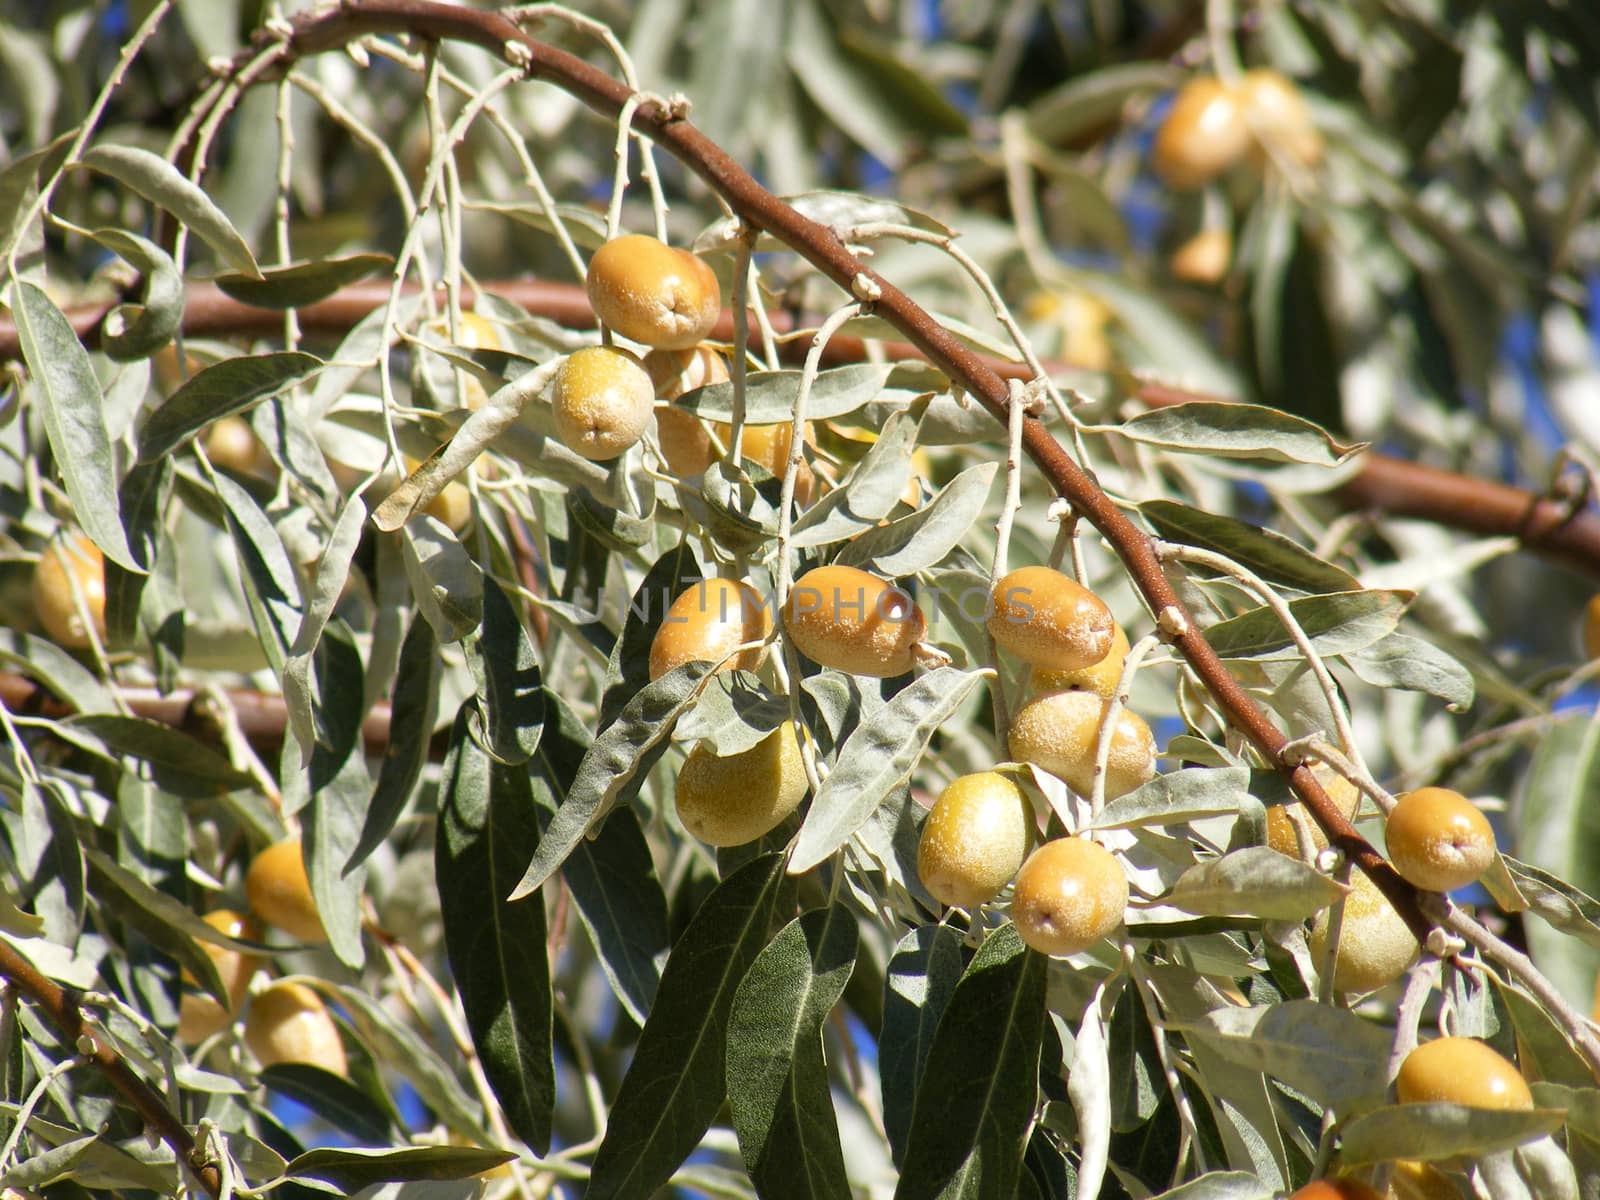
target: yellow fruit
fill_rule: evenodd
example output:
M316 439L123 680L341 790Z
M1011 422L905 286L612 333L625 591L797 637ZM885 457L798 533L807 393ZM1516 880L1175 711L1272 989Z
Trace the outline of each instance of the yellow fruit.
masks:
M1268 806L1266 820L1266 844L1281 853L1294 858L1300 858L1298 841L1289 811L1303 813L1312 831L1312 839L1317 851L1328 848L1328 840L1320 826L1299 800L1289 804ZM1312 766L1312 772L1331 800L1347 818L1353 821L1360 806L1361 794L1354 784L1325 764L1319 763Z
M1096 743L1108 704L1103 697L1088 691L1062 691L1047 693L1030 701L1016 714L1009 736L1010 753L1016 761L1033 763L1061 779L1082 796L1092 794ZM1153 737L1145 721L1124 707L1119 713L1108 752L1104 794L1108 801L1132 791L1155 776L1156 749Z
M769 611L761 595L747 584L714 577L695 584L675 598L665 614L649 651L649 676L652 682L681 664L694 661L718 661L743 643L763 642L772 628ZM765 656L764 646L756 645L723 664L721 670L755 670Z
M426 329L431 338L467 350L483 349L496 350L503 348L497 327L479 314L465 310L460 316L455 337L451 337L448 318L441 317L429 323ZM461 399L465 407L474 410L482 406L488 397L483 382L464 370L460 376L462 387Z
M1217 227L1200 230L1173 253L1169 261L1169 269L1174 277L1187 282L1213 286L1227 275L1232 255L1232 240L1228 229Z
M1371 993L1397 980L1417 957L1420 947L1410 927L1365 874L1356 870L1350 878L1351 889L1345 900L1337 957L1333 974L1333 987L1340 992ZM1319 914L1307 942L1314 962L1320 971L1324 962L1331 909Z
M262 962L260 957L234 951L202 941L198 943L216 966L229 998L226 1008L211 995L186 989L181 996L178 1037L186 1043L197 1043L225 1028L240 1008L247 994L249 982ZM252 941L261 940L261 929L252 918L228 909L217 909L201 917L206 923L227 937ZM186 971L182 976L184 984L195 985L193 977Z
M1350 1178L1315 1180L1290 1195L1289 1200L1382 1200L1381 1195L1368 1185Z
M1043 565L1015 569L994 583L992 590L992 608L986 624L997 645L1036 667L1063 671L1090 667L1104 660L1112 649L1116 624L1108 608L1095 594L1065 574Z
M1100 845L1078 837L1065 837L1044 843L1029 856L1016 875L1010 914L1024 943L1046 955L1069 955L1083 951L1109 935L1122 923L1128 900L1128 882L1119 861Z
M1260 148L1260 156L1270 160L1271 155L1279 155L1301 166L1311 166L1321 159L1323 151L1323 140L1312 119L1310 111L1296 85L1278 72L1263 67L1246 72L1237 86L1236 95L1250 130Z
M1201 75L1180 88L1153 142L1150 164L1158 176L1173 189L1188 190L1200 188L1234 165L1250 147L1250 130L1238 95L1215 78Z
M683 825L692 835L711 846L736 846L755 840L779 826L796 808L807 792L807 781L793 722L785 722L750 750L718 759L701 744L689 753L680 771L676 783L676 808Z
M347 1074L347 1061L343 1044L331 1014L317 992L306 985L284 981L267 987L252 999L246 1021L244 1039L250 1051L263 1067L289 1062L306 1063L342 1076Z
M1585 610L1582 631L1584 651L1587 658L1593 660L1600 657L1600 593L1588 600Z
M473 506L471 493L466 485L457 480L449 483L423 510L458 533L465 528L472 518ZM414 472L420 463L407 455L405 461L408 472Z
M649 376L636 358L624 350L607 347L587 347L572 354L561 367L553 389L552 404L558 436L568 448L589 459L602 462L617 458L641 438L651 419L655 395Z
M1438 787L1425 787L1402 796L1387 818L1386 841L1389 856L1396 870L1416 887L1444 893L1467 885L1478 879L1493 861L1496 850L1495 833L1481 811L1457 791Z
M652 349L640 361L651 378L657 400L671 402L689 392L714 383L727 382L730 378L729 366L723 355L711 344L682 349Z
M75 532L62 535L46 548L33 574L32 593L38 623L51 640L67 649L85 649L91 646L90 621L96 638L103 643L106 637L105 608L106 601L104 563L101 551L86 534Z
M1443 1037L1416 1047L1403 1061L1396 1080L1397 1096L1401 1103L1449 1102L1477 1108L1508 1110L1533 1108L1533 1100L1528 1086L1513 1064L1485 1043L1471 1038Z
M322 943L327 937L310 886L304 863L300 839L295 837L278 842L256 855L247 871L246 890L251 910L264 921L303 943Z
M917 863L918 876L928 892L945 905L971 908L993 898L1017 872L1032 840L1033 810L1025 794L1012 779L993 771L960 776L945 789L928 813L920 838Z
M1089 666L1070 670L1054 670L1036 666L1030 674L1030 684L1034 693L1074 689L1092 692L1108 699L1114 695L1130 647L1125 633L1120 626L1114 623L1110 650L1097 662Z
M748 425L744 428L740 449L741 457L757 463L775 477L781 480L786 473L792 445L792 426L787 423L769 425ZM795 500L803 507L809 503L814 490L814 473L803 458L796 472ZM719 422L714 428L725 446L731 443L733 427ZM803 443L811 446L815 440L813 423L804 422Z
M926 630L925 616L908 593L864 571L849 566L833 565L812 569L794 583L784 610L784 628L798 651L823 666L859 675L887 677L903 674L912 670L914 646L921 641Z
M1107 330L1115 314L1103 301L1086 292L1071 290L1060 292L1039 292L1030 297L1023 311L1029 319L1054 327L1055 353L1069 365L1085 371L1106 371L1112 366L1113 354Z
M1388 1195L1391 1200L1462 1200L1461 1193L1450 1179L1440 1171L1427 1163L1410 1161L1401 1161L1393 1164Z
M669 403L684 394L709 384L727 381L730 377L726 359L711 346L702 345L690 349L672 350L652 350L644 356L642 363L653 383L657 400ZM706 422L689 412L668 406L656 410L657 433L663 459L670 473L680 479L702 474L718 455Z
M245 475L263 472L271 467L272 460L246 419L238 415L230 415L214 422L205 437L204 446L206 457L214 466Z
M598 249L591 260L586 277L586 292L597 317L613 330L631 340L660 349L689 349L701 341L712 331L721 310L720 286L713 271L693 253L668 246L651 236L634 234L615 238Z

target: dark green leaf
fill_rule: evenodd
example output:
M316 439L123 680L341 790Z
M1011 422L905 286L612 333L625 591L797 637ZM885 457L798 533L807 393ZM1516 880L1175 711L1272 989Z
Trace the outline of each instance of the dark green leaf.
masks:
M1362 650L1392 632L1412 598L1412 592L1369 590L1306 597L1290 601L1290 610L1316 649L1323 655L1340 655ZM1219 655L1225 658L1297 657L1299 652L1281 620L1265 605L1207 628L1204 635Z
M603 731L618 717L625 705L649 683L649 650L671 604L677 596L702 579L702 569L689 543L686 539L661 555L645 575L631 599L622 633L612 650L600 707L599 729Z
M185 904L157 890L98 850L85 847L81 853L89 871L91 890L106 907L171 956L196 979L201 988L220 1001L227 1001L227 995L214 962L194 940L215 941L218 935Z
M226 262L240 272L259 274L249 247L222 211L200 187L183 176L171 163L147 150L131 145L98 145L84 154L81 161L83 165L118 180L142 196L170 212L204 241Z
M527 771L493 762L469 736L466 704L456 718L443 774L435 862L448 956L479 1056L512 1129L541 1154L548 1149L556 1098L552 1049L552 1000L543 903L538 895L517 902L505 899L520 868L534 854L539 838Z
M477 686L478 705L473 714L473 733L496 760L509 765L526 762L537 748L545 716L545 706L538 657L517 613L504 593L492 579L484 579L483 620L479 633L467 646L468 662Z
M281 672L300 622L300 593L298 579L276 530L250 494L232 479L219 473L211 480L224 507L225 519L235 547L248 607L262 650L275 671Z
M360 838L345 868L347 872L366 860L385 840L409 802L427 760L430 740L437 715L439 686L443 666L431 625L419 614L413 617L400 653L391 704L389 737Z
M1224 514L1209 512L1169 500L1152 500L1139 504L1140 512L1163 539L1222 553L1266 580L1312 593L1358 591L1361 585L1349 572L1321 559L1283 535Z
M518 1156L511 1152L470 1147L448 1146L427 1146L393 1149L313 1149L291 1160L285 1171L285 1178L321 1181L352 1194L372 1185L386 1182L466 1179L510 1161Z
M806 913L785 927L757 957L737 991L728 1026L727 1076L733 1121L747 1169L764 1200L793 1196L797 1200L850 1199L852 1193L846 1174L822 1044L823 1026L837 1003L854 968L858 933L854 914L839 904Z
M108 313L103 323L100 344L107 356L117 361L131 361L147 357L169 342L181 324L185 298L182 280L172 258L163 249L146 239L120 229L100 229L92 232L91 237L135 267L142 277L142 293L139 304L121 304Z
M152 462L172 453L198 432L222 417L243 412L305 379L322 367L322 360L300 351L231 357L201 369L147 417L139 433L139 461Z
M896 1200L998 1200L1016 1195L1027 1135L1037 1105L1037 1078L1045 1020L1046 958L1026 948L1009 923L990 933L957 985L937 1029L917 1095L912 1126Z
M914 1100L939 1023L963 971L962 932L946 924L921 926L905 936L896 947L887 967L882 1028L879 1041L879 1065L885 1127L896 1162L902 1162L911 1133Z
M267 268L260 271L259 276L233 273L219 276L213 281L227 296L254 307L285 309L305 306L326 298L348 284L377 272L386 271L394 264L388 255L367 253Z
M286 1062L267 1067L260 1074L261 1081L270 1090L310 1109L320 1118L360 1142L383 1144L395 1136L388 1117L360 1088L345 1078L307 1063Z
M156 721L137 717L108 714L86 714L65 719L58 728L68 740L79 741L75 734L82 733L112 754L124 755L149 765L158 784L187 795L212 795L237 788L251 786L251 776L233 768L226 758L182 731Z
M657 997L613 1106L604 1139L595 1159L586 1200L643 1197L664 1184L700 1141L724 1101L728 1022L737 988L767 941L781 875L781 856L767 855L752 861L725 880L705 900L676 944L665 968Z

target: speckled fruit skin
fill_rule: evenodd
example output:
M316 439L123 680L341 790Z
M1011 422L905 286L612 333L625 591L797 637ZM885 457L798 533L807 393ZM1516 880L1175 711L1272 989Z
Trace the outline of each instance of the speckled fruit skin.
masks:
M1030 685L1034 694L1071 689L1089 691L1108 699L1114 696L1130 646L1126 635L1120 626L1114 624L1110 649L1103 658L1089 666L1071 670L1052 670L1035 666L1030 677Z
M808 658L823 666L863 676L892 677L912 670L914 648L926 631L926 617L906 592L869 573L853 567L834 565L812 569L795 581L784 609L784 628L797 649Z
M1058 691L1034 698L1016 714L1009 736L1010 754L1016 761L1033 763L1061 779L1080 795L1091 795L1096 743L1107 706L1106 700L1089 691ZM1146 783L1155 773L1156 747L1147 723L1124 707L1119 713L1109 749L1104 796L1110 801Z
M1044 843L1029 856L1016 875L1011 906L1011 917L1024 943L1046 955L1068 955L1081 952L1109 935L1122 924L1128 899L1128 882L1116 857L1099 845L1079 837L1064 837Z
M783 822L803 800L808 787L793 722L786 722L749 750L718 759L699 744L689 753L678 775L675 800L678 814L687 831L703 842L718 847L743 845L766 834Z
M1327 849L1327 837L1301 801L1295 801L1288 804L1269 806L1266 811L1266 845L1292 858L1300 858L1298 842L1289 811L1305 812L1312 832L1312 840L1317 850ZM1319 763L1312 766L1312 772L1332 801L1347 818L1353 820L1361 802L1361 793L1351 782L1325 764Z
M75 585L96 635L102 643L106 636L105 612L106 594L103 556L98 547L82 532L72 532L52 541L42 555L33 575L32 592L35 610L40 627L53 642L67 649L88 649L91 645L90 629L78 607Z
M610 347L587 347L572 354L560 368L552 393L552 408L559 439L571 450L593 461L609 461L620 456L643 436L653 413L654 391L649 377L637 359L626 351Z
M1533 1108L1533 1100L1528 1086L1513 1064L1485 1043L1471 1038L1445 1037L1420 1045L1409 1054L1401 1065L1396 1082L1397 1096L1401 1103L1449 1102L1479 1108L1507 1110L1522 1110Z
M198 942L216 966L229 998L227 1008L207 993L187 990L181 995L178 1034L181 1041L192 1045L224 1029L242 1005L248 991L248 984L263 960L258 956L244 954L205 942ZM261 928L252 918L229 909L217 909L202 916L207 924L228 937L252 941L261 940ZM182 982L192 987L196 981L185 971Z
M1169 187L1181 190L1199 189L1235 164L1247 152L1251 142L1250 129L1237 94L1214 77L1204 76L1191 80L1179 90L1155 138L1151 153L1151 167Z
M1396 870L1415 887L1444 893L1467 885L1478 879L1494 860L1496 847L1494 831L1481 811L1457 791L1438 787L1425 787L1402 796L1387 818L1386 841L1389 857Z
M1270 161L1272 155L1279 155L1301 166L1312 166L1322 158L1323 141L1299 88L1282 74L1267 68L1256 68L1244 73L1236 89L1236 96L1250 130L1260 149L1256 157Z
M299 837L283 840L261 851L252 861L246 875L246 890L251 910L265 922L283 931L299 942L313 944L325 942L327 937L308 881Z
M1012 779L996 772L981 772L958 777L943 791L926 818L920 838L917 862L918 877L930 894L945 905L970 908L993 898L1016 874L1033 839L1033 809L1023 791Z
M1356 870L1350 878L1351 890L1346 899L1333 982L1334 988L1341 992L1364 993L1377 990L1397 980L1416 959L1421 947L1399 914L1364 873ZM1314 962L1320 971L1325 952L1331 910L1324 910L1317 918L1307 942Z
M744 429L740 447L741 457L758 464L779 480L786 474L792 443L792 427L788 424L747 425ZM815 478L811 468L803 458L796 472L795 500L803 507L809 504L815 489ZM815 435L813 422L804 422L802 440L804 445L814 445ZM718 423L716 427L717 436L727 445L732 440L732 426Z
M286 981L273 984L253 997L246 1020L244 1038L246 1045L263 1067L286 1062L308 1063L341 1076L348 1074L346 1054L333 1018L317 992L306 985Z
M716 578L700 581L676 597L668 609L652 643L649 656L649 676L652 682L681 664L694 661L718 661L742 643L764 641L771 629L770 613L761 594L745 583ZM755 670L765 656L765 647L758 646L746 650L722 665L721 670Z
M271 469L272 461L266 449L256 436L247 419L235 413L215 421L208 430L204 440L205 455L214 466L245 475L260 473Z
M1107 606L1091 591L1063 573L1044 566L1028 566L1013 570L995 582L987 628L999 646L1036 667L1061 671L1081 669L1101 662L1112 649L1116 624Z
M611 329L629 339L659 349L689 349L701 341L712 331L721 310L720 286L714 272L693 253L671 247L648 235L632 234L613 239L598 249L592 258L586 276L586 293L597 316Z
M1233 247L1231 234L1225 228L1215 227L1201 230L1174 251L1169 261L1169 269L1174 277L1185 282L1208 286L1216 284L1226 276L1232 259Z
M1383 1200L1382 1194L1362 1182L1346 1178L1317 1180L1304 1186L1292 1194L1289 1200Z
M1592 660L1600 658L1600 593L1589 600L1585 608L1582 630L1582 639L1584 652L1587 659Z

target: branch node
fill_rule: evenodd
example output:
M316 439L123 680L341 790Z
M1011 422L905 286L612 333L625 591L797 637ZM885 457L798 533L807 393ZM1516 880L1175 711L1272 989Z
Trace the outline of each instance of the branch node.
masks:
M678 121L687 120L692 111L692 101L688 95L682 92L674 92L667 97L665 103L666 118L670 121Z
M1157 629L1166 640L1174 640L1183 636L1189 632L1189 623L1184 613L1176 605L1168 605L1157 614Z
M865 272L857 272L851 281L851 292L855 299L864 304L872 303L881 299L883 294L881 286L869 275Z
M370 54L366 47L358 42L352 41L343 46L345 53L356 65L364 70L369 68L371 64Z
M1436 925L1429 933L1424 946L1429 954L1440 959L1448 959L1456 956L1467 946L1465 940Z
M1053 522L1061 523L1075 519L1075 511L1071 503L1066 498L1058 496L1050 502L1046 510L1046 519Z
M502 56L509 64L526 72L531 66L534 60L533 52L526 44L518 40L507 40L502 46Z

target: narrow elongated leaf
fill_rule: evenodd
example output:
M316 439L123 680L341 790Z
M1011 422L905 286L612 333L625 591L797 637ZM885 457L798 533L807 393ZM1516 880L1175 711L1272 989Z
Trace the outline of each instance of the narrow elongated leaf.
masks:
M693 707L677 723L675 739L685 744L704 740L710 751L720 757L730 756L752 748L790 717L787 698L768 691L754 674L745 670L720 671L708 681Z
M1252 1173L1237 1171L1220 1171L1209 1173L1185 1184L1160 1194L1155 1200L1272 1200L1274 1193L1272 1188L1264 1184Z
M801 874L829 857L856 831L888 793L909 776L934 733L964 702L983 677L951 667L941 667L921 677L897 694L871 721L861 724L842 746L837 763L813 801L794 848L788 871Z
M298 350L228 358L199 370L161 405L150 413L139 433L139 461L151 463L173 452L190 438L220 418L243 412L309 377L322 367L322 360Z
M784 928L757 957L735 995L728 1030L727 1076L733 1123L747 1168L764 1200L793 1197L797 1200L850 1200L852 1193L846 1174L823 1052L822 1031L854 968L858 935L855 916L839 904L803 914Z
M347 965L358 969L364 961L361 904L366 875L365 866L346 869L364 828L372 781L363 756L349 739L337 750L320 745L313 751L307 777L309 794L300 812L306 868L318 911L335 955ZM320 681L327 687L326 695L361 696L360 660L350 643L328 638L323 646L340 648L345 667L333 668L330 655L324 654ZM359 732L359 710L352 723Z
M670 944L667 902L637 816L629 806L615 809L593 836L580 839L561 866L562 876L614 992L637 1024L643 1025L651 1009ZM563 803L591 742L586 727L556 693L546 690L547 720L543 737L529 764L537 817L545 827Z
M483 622L477 636L468 644L468 663L477 686L478 704L473 713L474 736L498 761L510 765L526 762L537 747L546 713L538 657L522 623L506 595L492 579L484 579Z
M1109 1156L1111 1133L1111 1067L1105 1022L1100 1009L1101 990L1097 989L1082 1018L1079 1031L1073 1041L1073 1053L1068 1080L1068 1095L1077 1116L1079 1149L1078 1183L1080 1194L1097 1195L1103 1183Z
M146 239L120 229L101 229L91 232L94 239L135 267L143 278L140 302L119 305L108 314L102 324L100 346L107 356L117 361L128 362L148 356L169 342L181 324L185 298L182 280L172 259L165 250Z
M360 1142L382 1145L394 1136L388 1116L356 1084L327 1070L303 1062L286 1062L269 1066L261 1072L261 1082L271 1091L311 1109L318 1117Z
M1552 927L1593 947L1600 948L1600 903L1580 889L1549 872L1506 856L1501 857L1521 896L1527 903L1528 909Z
M1259 1071L1285 1081L1321 1105L1338 1106L1382 1096L1387 1081L1385 1077L1390 1035L1380 1026L1353 1013L1306 999L1246 1008L1220 1007L1196 1021L1180 1023L1190 1037L1206 1039L1238 1066Z
M439 640L446 643L460 640L478 628L482 618L483 573L450 529L431 515L419 513L400 530L403 563L420 610L433 626Z
M309 1180L330 1184L348 1196L375 1184L394 1182L467 1179L517 1158L516 1153L475 1147L447 1146L418 1146L393 1149L346 1149L320 1148L303 1153L289 1162L284 1173L284 1178Z
M1196 401L1137 414L1113 429L1132 440L1182 452L1218 457L1335 466L1365 447L1342 445L1316 424L1275 408L1222 401Z
M89 150L82 158L83 165L117 180L147 199L170 212L212 248L220 258L238 271L254 276L260 273L248 245L223 212L200 187L183 176L170 162L140 147L129 145L100 145Z
M431 625L418 613L413 618L401 649L390 712L390 734L359 841L344 869L349 871L367 859L387 837L409 802L428 756L429 742L437 715L439 684L443 666Z
M176 960L211 997L226 1002L227 995L214 962L196 943L194 939L213 940L217 935L188 906L158 890L99 851L85 847L81 854L88 869L91 890L102 903Z
M1335 880L1302 862L1264 846L1250 846L1198 864L1184 871L1162 902L1202 915L1247 915L1274 920L1303 921L1338 900L1345 890Z
M67 652L45 638L26 634L0 626L0 661L36 680L57 697L80 713L110 713L117 707L110 692L100 680Z
M390 269L394 260L387 255L366 253L266 268L256 275L235 273L220 275L214 281L218 288L232 298L254 307L286 309L305 306L326 298L348 284L372 274Z
M554 1111L555 1087L552 1042L552 1000L543 902L537 897L515 902L504 899L517 872L534 852L539 837L526 770L495 764L469 736L466 704L452 727L450 749L443 771L435 862L448 957L478 1053L512 1130L542 1154L548 1149Z
M600 708L599 730L604 731L622 711L625 705L649 683L649 650L671 604L676 597L702 578L702 569L688 541L684 540L661 555L646 573L631 599L622 632L611 652Z
M1457 711L1468 709L1474 700L1476 686L1473 674L1452 655L1428 641L1397 632L1390 634L1362 650L1345 656L1347 664L1361 680L1376 687L1417 691L1440 698Z
M999 465L995 463L986 463L967 469L950 482L924 507L884 526L875 528L848 542L837 561L873 570L887 576L908 575L939 563L966 538L985 503Z
M1360 651L1392 633L1413 596L1410 592L1371 590L1304 597L1289 602L1289 609L1317 651L1324 655L1339 655ZM1265 605L1207 628L1206 637L1218 654L1226 658L1271 658L1296 657L1300 654L1282 621Z
M807 400L806 419L823 420L844 416L872 400L883 387L893 367L880 364L856 364L822 371L816 376ZM749 373L746 382L746 424L765 425L792 422L802 372L793 370ZM703 418L725 422L731 422L734 390L731 382L710 384L686 393L675 404Z
M963 971L962 937L957 928L944 924L922 926L903 937L887 965L882 1026L879 1041L879 1067L885 1128L896 1163L902 1162L911 1131L914 1101L937 1027Z
M1191 767L1159 775L1137 789L1109 803L1087 827L1103 829L1171 825L1239 811L1240 799L1250 792L1250 772L1244 768L1218 768Z
M262 650L275 671L281 671L300 620L300 596L298 579L277 532L250 494L232 479L219 473L213 480L237 554L248 607Z
M227 790L251 786L252 780L247 773L236 770L229 761L215 750L182 731L153 720L105 713L69 717L58 727L70 740L75 732L85 732L113 753L126 755L148 765L159 783L184 795L213 794Z
M1168 540L1224 554L1266 580L1313 593L1357 591L1361 585L1348 571L1322 560L1285 536L1224 514L1209 512L1169 500L1153 500L1140 503L1139 510L1160 536Z
M615 723L597 737L585 755L563 801L549 825L523 877L509 897L514 901L538 889L560 866L581 838L617 803L626 804L636 795L648 770L666 750L675 721L691 702L700 682L715 665L706 661L681 665L644 688L629 702Z
M145 569L128 545L118 508L118 477L114 454L105 422L103 395L87 353L69 322L41 288L24 280L15 282L10 303L22 353L34 383L34 391L52 453L79 524L107 557L127 570L141 574Z
M1425 1104L1402 1104L1378 1108L1348 1122L1341 1130L1341 1161L1354 1165L1400 1159L1436 1161L1461 1155L1478 1156L1517 1146L1552 1132L1561 1125L1564 1115L1560 1109L1494 1110L1437 1102Z
M282 679L288 718L303 756L302 766L308 761L316 743L332 746L332 735L325 728L319 728L311 675L321 636L348 581L351 563L359 545L367 510L360 496L350 496L336 519L318 563L294 639L285 662ZM344 695L334 698L339 707L348 707Z
M728 1023L737 988L766 943L781 874L779 855L765 855L739 869L709 894L676 944L664 970L658 994L612 1108L605 1137L596 1154L586 1200L648 1196L665 1183L697 1145L724 1102Z
M1028 1130L1037 1104L1037 1080L1045 1017L1046 958L1027 949L1010 923L989 934L958 983L937 1029L917 1096L912 1129L895 1200L973 1200L1016 1196Z

